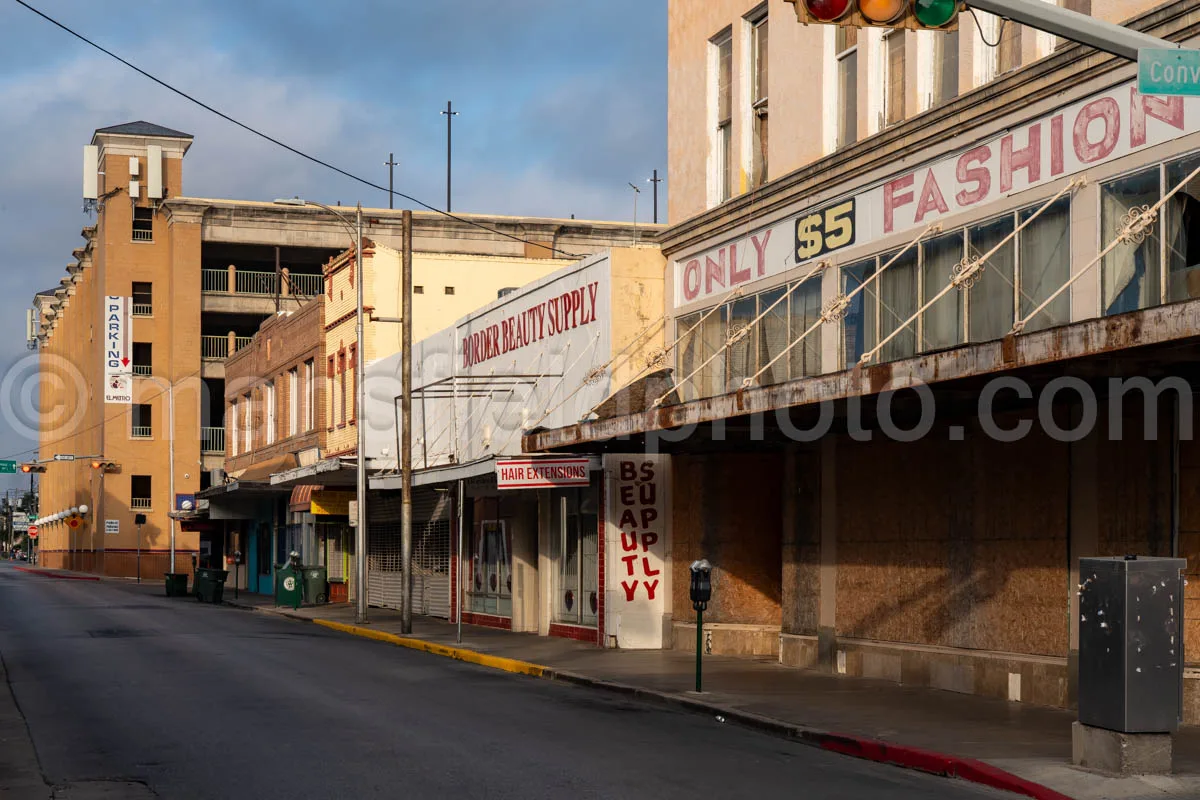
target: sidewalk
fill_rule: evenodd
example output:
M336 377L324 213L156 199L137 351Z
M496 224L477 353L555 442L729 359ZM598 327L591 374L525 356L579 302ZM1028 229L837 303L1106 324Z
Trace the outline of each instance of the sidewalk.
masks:
M858 678L849 678L780 666L772 660L705 656L703 696L694 694L694 655L676 651L630 651L603 649L572 641L464 625L462 645L456 643L456 626L438 620L415 616L410 639L548 667L546 676L623 691L648 690L647 699L673 702L787 735L790 725L827 736L830 731L848 738L850 747L828 749L862 749L861 738L927 751L920 758L943 754L980 761L1075 799L1200 797L1200 727L1182 728L1175 740L1175 775L1167 777L1110 778L1070 766L1072 712ZM225 598L228 604L313 622L327 622L343 628L354 628L354 607L346 605L275 609L271 597L244 594L235 600L230 593ZM371 608L367 630L385 635L401 633L399 612ZM895 760L913 765L912 757ZM797 730L791 736L809 738Z

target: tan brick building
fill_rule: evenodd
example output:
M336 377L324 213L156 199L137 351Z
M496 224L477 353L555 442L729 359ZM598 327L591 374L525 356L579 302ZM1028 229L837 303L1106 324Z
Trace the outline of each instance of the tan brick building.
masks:
M250 342L264 319L294 310L325 289L322 267L350 244L345 223L319 207L183 196L184 158L193 137L152 123L137 122L97 130L84 156L84 196L97 215L59 286L38 295L38 340L44 375L54 377L42 383L39 461L45 462L40 507L46 517L86 505L89 511L74 528L61 519L43 525L40 544L45 564L131 576L136 573L140 548L142 575L160 575L169 565L173 511L194 516L194 494L222 481L226 454L225 359ZM453 219L431 212L414 213L413 248L428 265L430 294L417 298L417 309L443 310L450 320L504 287L515 286L561 266L563 254L584 254L653 237L655 228L608 222L466 214ZM104 298L125 298L132 391L130 402L104 403ZM373 242L394 248L401 244L401 210L366 209L364 230ZM175 525L176 568L185 571L209 540ZM476 257L489 278L483 282L443 259L455 255ZM107 470L91 468L92 459L116 465ZM134 515L147 515L139 539ZM79 457L74 461L54 461L54 455Z

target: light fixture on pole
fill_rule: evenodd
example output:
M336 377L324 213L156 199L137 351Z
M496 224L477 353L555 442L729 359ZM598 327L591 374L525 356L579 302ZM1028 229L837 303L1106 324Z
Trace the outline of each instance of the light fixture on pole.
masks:
M355 257L356 303L355 409L357 438L356 477L357 516L355 530L356 623L367 622L367 576L365 426L363 422L365 362L366 354L364 339L364 278L361 251L363 221L361 201L356 206L356 221L353 225L343 214L320 202L294 198L274 200L275 204L300 207L316 206L335 216L350 232Z
M636 231L637 223L637 211L638 197L641 192L640 188L635 184L631 182L627 184L634 192L633 199L633 222L634 228Z

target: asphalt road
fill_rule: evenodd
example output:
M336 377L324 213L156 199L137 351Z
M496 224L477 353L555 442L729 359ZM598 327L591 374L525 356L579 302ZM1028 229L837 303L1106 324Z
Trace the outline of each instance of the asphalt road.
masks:
M65 797L85 796L69 787L108 785L111 797L321 800L333 798L768 798L994 798L1012 795L827 753L695 715L647 706L591 690L498 672L265 615L156 596L117 584L56 580L19 572L0 564L0 651L14 696L31 732L42 774Z

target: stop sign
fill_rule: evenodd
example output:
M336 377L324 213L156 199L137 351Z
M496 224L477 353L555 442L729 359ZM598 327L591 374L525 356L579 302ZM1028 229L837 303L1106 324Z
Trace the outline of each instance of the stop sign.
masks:
M28 529L28 536L32 539L36 539L38 535L38 529L36 525L31 524Z

